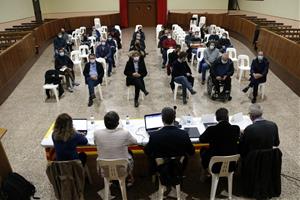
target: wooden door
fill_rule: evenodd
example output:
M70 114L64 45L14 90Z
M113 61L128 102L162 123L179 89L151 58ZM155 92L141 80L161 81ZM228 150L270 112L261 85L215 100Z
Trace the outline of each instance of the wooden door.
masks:
M156 0L128 0L128 19L129 25L130 27L134 27L135 25L140 24L144 26L156 26L156 10L157 12Z

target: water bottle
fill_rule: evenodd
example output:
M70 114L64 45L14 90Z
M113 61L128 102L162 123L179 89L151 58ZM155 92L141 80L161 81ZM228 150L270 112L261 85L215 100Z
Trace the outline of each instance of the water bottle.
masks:
M126 115L126 125L129 125L130 124L129 117L130 116Z
M188 114L186 124L187 122L187 124L189 127L192 123L192 118L190 114Z
M95 121L94 119L94 116L92 115L91 114L90 119L91 128L93 131L94 127Z

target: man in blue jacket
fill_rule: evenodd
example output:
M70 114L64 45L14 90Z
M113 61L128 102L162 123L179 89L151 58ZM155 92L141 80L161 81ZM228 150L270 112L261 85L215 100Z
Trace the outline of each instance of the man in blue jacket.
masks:
M105 59L108 65L108 67L107 76L111 77L112 67L112 62L113 64L111 56L112 54L110 46L108 45L105 39L102 39L100 45L97 46L96 51L96 58L100 58L100 57Z

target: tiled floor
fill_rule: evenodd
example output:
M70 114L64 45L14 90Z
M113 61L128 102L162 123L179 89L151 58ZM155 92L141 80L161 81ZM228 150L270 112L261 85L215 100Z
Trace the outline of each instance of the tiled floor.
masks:
M247 113L247 109L250 104L250 100L241 90L248 82L244 80L241 85L233 78L232 96L234 100L226 103L210 101L206 93L206 87L201 85L199 81L199 75L195 71L195 67L192 67L194 74L196 95L192 96L187 105L183 105L181 100L173 101L173 96L165 70L161 69L161 57L155 43L155 28L145 28L147 51L149 55L145 60L149 74L145 79L147 89L150 93L140 104L139 108L134 108L133 100L127 101L127 92L123 71L126 63L129 43L133 29L123 30L123 44L124 48L120 51L116 69L109 79L109 85L102 88L104 101L96 100L91 108L87 107L88 93L78 68L76 71L77 79L81 84L72 94L67 92L58 104L54 101L44 102L45 96L42 86L44 79L44 72L48 69L53 67L53 47L49 46L44 52L12 94L0 107L0 126L9 129L3 140L5 148L13 169L32 181L37 187L38 195L45 199L54 199L53 192L45 173L46 161L44 149L40 145L41 140L50 125L60 113L65 112L74 117L88 117L92 114L98 119L102 119L105 113L110 110L116 110L123 119L127 114L131 117L141 117L147 113L158 112L165 106L178 105L178 116L189 114L196 116L207 113L214 113L217 108L222 107L228 108L231 114L239 112ZM264 108L264 114L265 118L275 121L279 127L281 143L280 147L283 153L283 160L282 173L300 179L300 156L299 139L300 127L299 123L300 115L300 98L295 94L270 71L266 88L266 98L258 101ZM299 183L282 177L282 196L278 199L299 199ZM239 54L246 54L253 58L254 56L248 48L232 38L233 43ZM141 185L137 185L135 191L139 191Z

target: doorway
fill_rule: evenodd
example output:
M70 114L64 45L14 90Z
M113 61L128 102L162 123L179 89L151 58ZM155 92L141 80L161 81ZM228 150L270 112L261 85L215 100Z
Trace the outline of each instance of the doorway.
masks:
M157 9L156 0L128 0L128 23L129 27L133 27L138 24L140 24L146 27L147 26L152 26L152 27L156 26Z

